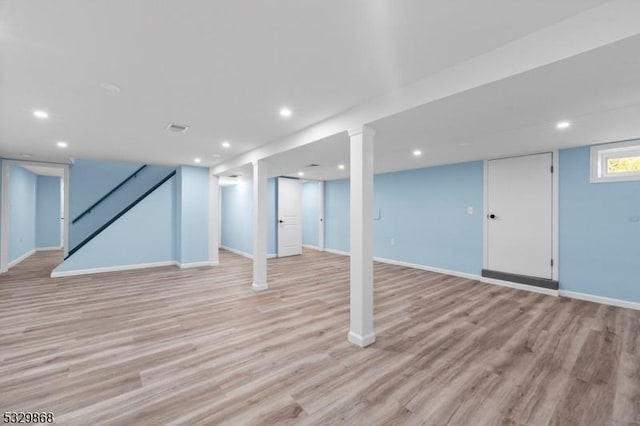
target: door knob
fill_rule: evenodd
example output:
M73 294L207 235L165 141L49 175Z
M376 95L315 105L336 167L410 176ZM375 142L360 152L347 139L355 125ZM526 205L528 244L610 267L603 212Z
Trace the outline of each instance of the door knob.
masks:
M493 219L497 218L496 217L496 215L495 214L492 214L488 215L488 218Z
M284 221L283 220L279 220L279 223L284 223Z

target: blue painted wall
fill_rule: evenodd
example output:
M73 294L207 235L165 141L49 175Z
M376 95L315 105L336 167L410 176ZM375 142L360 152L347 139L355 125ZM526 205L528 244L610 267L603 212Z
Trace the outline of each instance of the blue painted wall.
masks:
M377 175L375 179L375 208L381 212L379 220L374 221L374 256L456 271L477 274L481 274L483 253L482 217L483 197L483 162L478 162L466 163ZM467 215L467 207L473 207L474 215ZM395 245L390 244L393 238Z
M349 180L325 181L325 248L341 251L348 252L350 244L349 226L350 198Z
M639 248L640 236L640 181L590 184L589 179L589 169L590 151L588 146L560 151L559 220L559 278L561 289L636 302L640 302L640 252Z
M175 232L176 238L176 260L181 263L187 263L204 262L209 260L209 173L208 168L188 166L182 166L177 169L176 182L176 228Z
M221 217L222 225L221 237L223 246L228 247L249 254L253 254L253 185L251 181L245 180L235 185L222 187L221 205L222 211ZM268 215L267 220L267 252L274 255L277 251L276 244L276 185L277 179L272 178L267 181L267 210Z
M2 192L4 187L3 182L4 169L3 168L3 161L5 160L0 159L0 197L2 196ZM2 214L2 210L0 207L0 222L1 224ZM0 240L1 242L2 234L2 230L0 226ZM0 244L0 254L2 250L2 244Z
M304 182L302 188L302 207L303 225L302 229L303 239L303 244L315 247L317 247L319 243L318 238L319 216L319 182Z
M249 254L253 253L252 237L253 233L252 206L252 183L248 181L243 181L235 185L227 186L222 187L221 194L221 240L222 246L228 247Z
M36 248L36 199L37 177L36 175L19 166L11 166L9 171L10 175L9 184L9 246L9 263L15 260Z
M374 192L374 256L383 258L479 275L482 268L482 234L483 162L472 162L459 164L375 175ZM325 185L326 248L349 252L349 180L328 181ZM468 215L466 207L474 207L474 215Z
M92 240L80 250L56 268L54 272L74 271L88 269L173 261L175 245L174 235L175 219L174 210L175 196L174 191L175 185L173 177L114 223L105 231Z
M77 216L139 168L142 164L82 159L77 159L71 167L69 172L70 190L70 215L72 219Z
M157 166L149 166L140 172L137 177L129 181L93 210L74 224L73 221L85 210L119 184L139 168L140 164L105 161L87 160L77 160L74 165L70 167L70 181L69 196L71 219L69 233L69 247L73 248L156 184L172 171L173 167Z
M60 247L60 237L61 229L60 225L61 209L61 178L49 176L37 176L36 215L36 245L40 248Z

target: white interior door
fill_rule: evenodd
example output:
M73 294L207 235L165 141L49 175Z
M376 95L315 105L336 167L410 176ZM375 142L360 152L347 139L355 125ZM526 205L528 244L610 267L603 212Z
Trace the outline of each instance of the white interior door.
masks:
M553 208L552 153L533 155L487 161L487 270L548 279L552 279L553 239Z
M285 178L278 178L278 217L277 240L278 257L282 257L302 254L302 223L301 219L302 201L302 185L300 180Z

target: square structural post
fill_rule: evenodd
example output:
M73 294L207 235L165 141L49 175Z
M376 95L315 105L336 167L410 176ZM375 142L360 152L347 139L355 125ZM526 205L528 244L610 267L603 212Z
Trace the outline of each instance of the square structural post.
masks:
M347 340L361 347L369 346L375 342L374 321L373 260L373 192L374 188L373 167L374 158L373 147L374 130L364 126L349 130L350 144L350 329Z
M253 268L253 282L252 287L254 291L262 291L268 289L267 278L267 175L266 164L263 159L253 162Z
M209 207L210 226L209 245L209 260L212 265L216 265L219 264L219 234L221 217L220 216L220 197L219 176L213 175L210 168L210 189L209 198L210 202Z

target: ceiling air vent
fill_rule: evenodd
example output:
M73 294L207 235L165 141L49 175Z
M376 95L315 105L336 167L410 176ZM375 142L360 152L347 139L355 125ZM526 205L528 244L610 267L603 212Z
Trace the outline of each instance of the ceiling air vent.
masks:
M169 124L167 128L167 130L168 130L175 133L184 133L189 130L190 127L186 125L173 124Z
M320 164L312 163L306 166L307 167L318 167L319 165Z
M229 175L228 177L233 178L237 178L241 175L234 174L233 175Z

